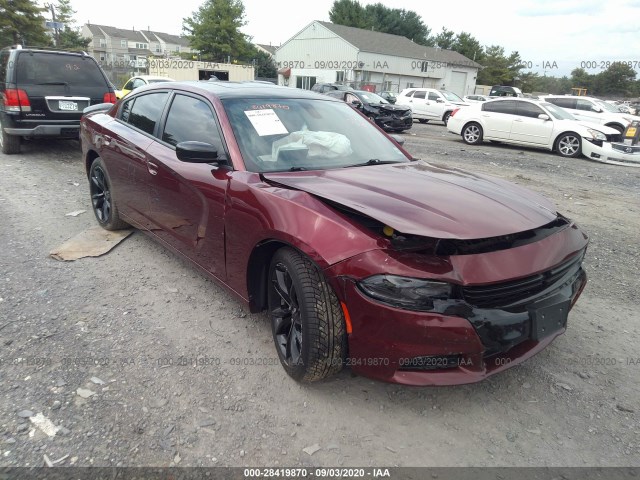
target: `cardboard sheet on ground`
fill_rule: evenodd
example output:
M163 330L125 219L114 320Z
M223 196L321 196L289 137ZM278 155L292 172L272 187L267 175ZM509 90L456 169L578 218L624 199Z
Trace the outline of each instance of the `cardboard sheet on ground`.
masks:
M50 253L51 257L57 260L64 261L71 261L86 257L96 257L104 254L108 252L133 232L133 230L107 231L97 225L71 238L58 247L53 249Z

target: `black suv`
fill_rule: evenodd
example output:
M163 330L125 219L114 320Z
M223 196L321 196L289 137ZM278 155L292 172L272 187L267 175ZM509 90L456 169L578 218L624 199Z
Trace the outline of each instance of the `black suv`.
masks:
M83 52L82 53L15 46L0 50L0 142L3 154L19 154L21 137L55 137L78 138L80 121L84 107L100 103L116 103L115 91L104 73L94 58Z

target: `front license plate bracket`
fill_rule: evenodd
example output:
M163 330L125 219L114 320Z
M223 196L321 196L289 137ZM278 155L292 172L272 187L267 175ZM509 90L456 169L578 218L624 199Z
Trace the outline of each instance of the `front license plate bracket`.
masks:
M570 300L565 301L531 309L531 315L532 327L531 331L533 340L540 340L566 327L570 304Z

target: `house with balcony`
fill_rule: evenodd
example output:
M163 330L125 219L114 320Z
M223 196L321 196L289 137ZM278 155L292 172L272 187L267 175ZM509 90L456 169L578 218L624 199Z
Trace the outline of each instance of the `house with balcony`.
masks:
M190 48L188 40L182 37L166 33L148 30L125 29L109 26L86 23L82 28L82 35L91 40L88 48L91 55L96 59L113 82L118 85L131 76L148 73L148 58L153 57L160 57L165 58L176 57L183 53L196 53L196 51Z

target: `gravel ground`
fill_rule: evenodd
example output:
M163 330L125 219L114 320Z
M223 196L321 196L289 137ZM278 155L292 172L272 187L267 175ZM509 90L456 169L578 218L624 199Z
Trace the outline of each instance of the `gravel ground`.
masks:
M411 388L370 381L346 370L325 382L301 386L288 378L278 363L266 315L249 314L246 308L183 261L138 231L105 256L64 263L48 258L48 251L95 224L77 141L41 141L25 143L22 155L0 157L0 315L0 466L41 466L45 456L57 466L477 466L636 466L640 463L639 316L640 169L597 164L583 159L563 159L550 153L498 145L467 146L440 125L417 125L406 135L406 148L420 159L504 177L554 199L560 211L576 220L592 237L586 264L591 281L570 316L568 331L543 352L522 365L475 385L435 388ZM87 210L76 217L64 215L75 210Z

